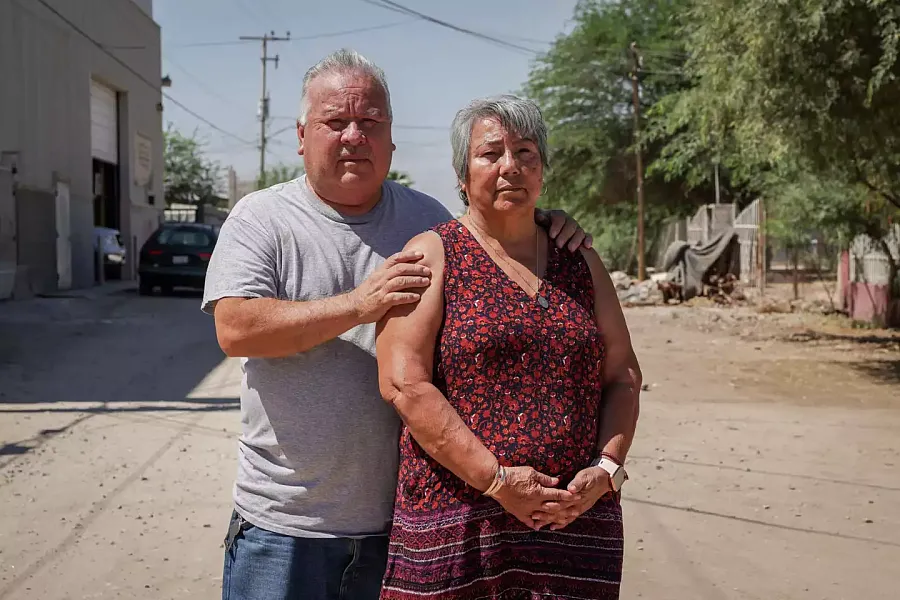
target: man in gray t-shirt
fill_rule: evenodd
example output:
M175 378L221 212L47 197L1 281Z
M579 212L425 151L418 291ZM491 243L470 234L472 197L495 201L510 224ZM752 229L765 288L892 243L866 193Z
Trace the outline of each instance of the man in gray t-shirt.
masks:
M233 513L227 536L222 596L231 600L299 598L314 600L378 598L384 568L397 473L399 420L392 407L380 399L375 358L375 323L393 306L415 302L430 282L430 272L416 262L422 257L401 250L412 237L452 217L434 198L385 180L393 151L389 94L382 70L353 51L340 51L319 62L305 76L298 135L307 175L246 196L237 204L222 227L207 273L202 309L215 317L218 342L229 356L242 357L241 415L242 423ZM574 222L556 213L550 233L576 247L586 238Z
M284 535L306 537L355 537L384 534L389 527L397 475L397 443L400 421L392 407L379 398L375 348L375 325L369 323L356 325L331 340L292 356L244 358L241 398L244 425L234 497L237 512L253 524ZM357 288L414 236L452 217L435 199L392 182L383 183L381 201L368 213L357 216L342 215L316 198L305 176L250 195L238 203L223 226L208 272L203 308L209 312L216 301L226 297L265 298L301 302L332 298Z

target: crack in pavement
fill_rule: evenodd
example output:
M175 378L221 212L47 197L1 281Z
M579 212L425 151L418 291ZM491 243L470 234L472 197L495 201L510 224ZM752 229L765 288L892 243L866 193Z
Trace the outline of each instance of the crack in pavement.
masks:
M639 504L713 517L794 532L812 534L846 540L870 543L900 548L900 542L890 541L820 530L780 524L729 514L669 504L642 499L623 497L623 501L633 502Z
M757 474L815 481L825 483L851 486L852 487L860 487L892 492L900 492L900 487L896 487L865 483L847 479L841 480L808 475L780 472L768 471L728 465L724 465L679 459L665 458L665 462L701 467ZM635 455L630 458L640 460L654 461L659 460L652 457Z

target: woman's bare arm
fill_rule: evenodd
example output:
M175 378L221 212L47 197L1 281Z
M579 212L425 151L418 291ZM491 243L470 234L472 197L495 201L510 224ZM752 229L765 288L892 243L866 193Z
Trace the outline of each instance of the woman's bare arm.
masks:
M608 453L623 465L632 443L639 415L639 398L642 382L642 375L617 293L608 272L598 254L593 249L583 249L582 252L590 268L594 289L595 318L604 342L606 354L602 371L603 390L597 453Z
M432 271L432 283L416 305L396 307L388 312L378 326L376 350L379 366L379 384L383 398L392 404L408 427L413 437L429 455L470 485L480 490L486 490L493 480L498 466L497 460L462 420L440 391L431 383L436 339L443 317L443 280L444 254L442 242L436 234L430 232L419 235L408 243L406 250L419 250L425 257L419 262Z

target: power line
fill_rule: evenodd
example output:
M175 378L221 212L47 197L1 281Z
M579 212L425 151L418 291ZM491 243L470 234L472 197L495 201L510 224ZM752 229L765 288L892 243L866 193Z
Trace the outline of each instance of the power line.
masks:
M234 0L234 4L246 15L253 20L262 25L264 24L262 20L258 14L250 9L242 0Z
M402 125L393 124L392 128L396 129L407 130L429 130L436 131L449 132L450 128L449 126L440 126L418 125Z
M309 35L305 36L293 37L291 41L302 41L328 38L391 28L411 23L421 19L415 18L378 25L346 30ZM174 48L188 48L203 47L244 45L252 42L245 40L225 40L223 41L218 41L200 42L176 45L171 46Z
M195 112L173 98L163 91L162 96L189 114L193 116L208 126L217 131L244 144L254 145L254 142L250 142L232 133L221 128Z
M85 32L51 5L45 0L38 0L38 2L64 22L75 31L86 39L152 89L161 93L161 95L190 114L215 130L244 143L249 143L237 136L221 128L199 115L164 92L162 92L158 82L155 84L144 77L144 76L111 52L102 44Z
M392 11L419 17L419 18L440 26L468 35L507 49L527 53L531 55L535 55L540 53L533 49L510 42L445 21L420 12L407 7L391 0L360 0L368 4Z
M189 77L189 80L198 87L209 95L236 108L242 108L237 105L234 100L220 94L207 85L198 77L179 63L167 56L163 52L162 56L166 61Z

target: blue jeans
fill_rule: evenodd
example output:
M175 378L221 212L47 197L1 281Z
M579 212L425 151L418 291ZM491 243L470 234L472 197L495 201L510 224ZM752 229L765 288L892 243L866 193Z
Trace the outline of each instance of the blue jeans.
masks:
M232 517L226 544L222 591L222 600L377 600L386 566L388 547L388 536L376 536L356 539L348 538L298 538L271 532L249 524L235 512Z

